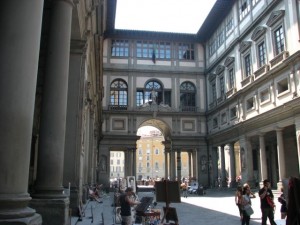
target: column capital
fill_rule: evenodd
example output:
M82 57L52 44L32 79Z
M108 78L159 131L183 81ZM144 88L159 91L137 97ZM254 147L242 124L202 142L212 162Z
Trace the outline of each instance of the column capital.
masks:
M276 126L275 128L274 128L276 132L282 132L283 130L283 128L281 127Z
M79 2L79 0L57 0L53 0L54 4L56 2L64 2L68 3L73 7L74 7L77 1Z

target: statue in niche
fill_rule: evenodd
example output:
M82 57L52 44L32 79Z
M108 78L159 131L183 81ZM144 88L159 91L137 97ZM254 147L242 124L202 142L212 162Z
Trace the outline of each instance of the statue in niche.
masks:
M107 168L107 161L106 156L102 155L100 159L100 165L99 163L100 171L105 172L106 172Z
M150 94L150 98L152 101L152 105L153 103L156 104L156 100L157 96L156 97L156 92L153 88Z
M201 169L203 172L206 171L206 165L207 163L206 158L207 157L203 156L201 158Z
M246 158L245 153L245 152L244 148L241 148L241 152L240 150L241 156L241 168L244 169L246 168L246 161L245 156Z

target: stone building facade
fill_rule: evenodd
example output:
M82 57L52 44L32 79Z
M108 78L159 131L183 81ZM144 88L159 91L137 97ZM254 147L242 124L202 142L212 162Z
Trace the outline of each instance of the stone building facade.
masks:
M125 155L125 176L136 175L136 153L137 131L140 127L149 125L158 128L164 136L165 176L173 180L181 175L181 152L187 152L191 175L204 185L213 186L217 180L222 185L234 185L235 177L241 176L243 182L258 183L267 178L272 180L273 187L280 188L283 180L291 176L299 176L300 150L300 126L299 7L300 2L296 0L247 0L217 1L205 21L196 34L119 30L113 29L116 10L116 0L33 0L23 1L11 0L1 3L0 26L1 30L0 55L0 147L0 224L69 224L69 212L76 213L87 198L88 186L95 183L109 184L109 157L111 151L123 151Z

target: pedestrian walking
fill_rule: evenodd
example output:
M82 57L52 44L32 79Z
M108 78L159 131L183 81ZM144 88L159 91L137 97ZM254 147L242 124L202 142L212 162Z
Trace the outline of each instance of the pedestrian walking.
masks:
M252 205L250 196L250 192L251 192L249 187L247 187L243 189L242 206L242 215L243 213L241 225L249 225L250 223L250 217L254 212L252 208Z
M281 211L281 219L285 219L287 215L287 204L285 196L283 190L283 188L281 188L281 194L279 198L278 196L278 200L281 204L280 213Z
M238 208L241 221L243 219L242 206L243 190L241 186L238 186L236 191L235 194L235 202Z
M259 195L261 204L262 220L262 225L266 225L267 218L268 219L269 219L271 225L276 225L275 221L274 220L274 209L275 205L273 201L274 197L274 196L271 189L270 188L270 181L266 179L263 182L264 187L259 190Z
M181 184L182 194L183 192L183 197L187 198L188 196L188 189L187 191L188 187L186 182L185 182Z

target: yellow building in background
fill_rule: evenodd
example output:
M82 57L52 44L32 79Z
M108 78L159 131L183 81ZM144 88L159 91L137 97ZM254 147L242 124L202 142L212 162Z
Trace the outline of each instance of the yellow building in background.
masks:
M164 141L164 137L160 131L153 127L146 129L139 134L141 137L137 142L136 164L137 168L136 167L137 175L137 180L155 180L165 178L165 162L164 145L161 143ZM188 156L186 152L181 152L181 161L182 177L188 178Z

